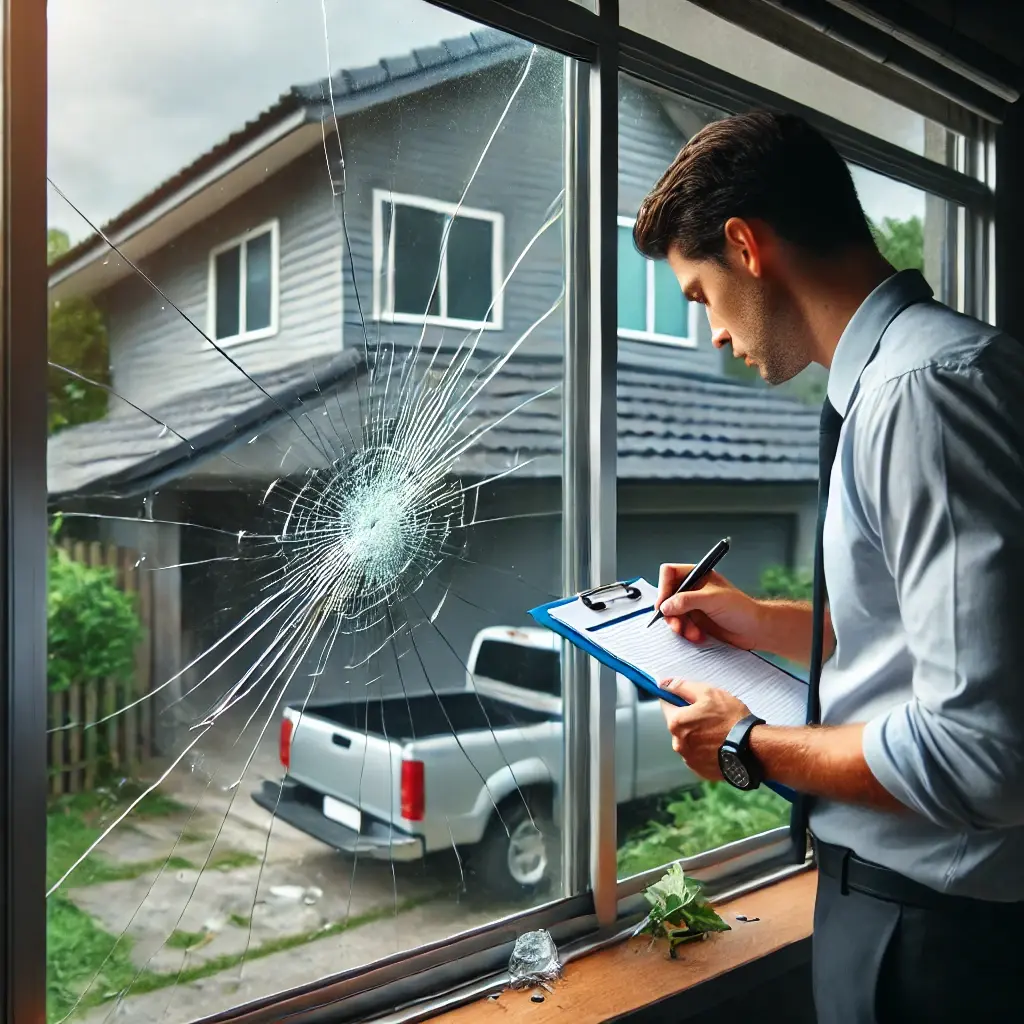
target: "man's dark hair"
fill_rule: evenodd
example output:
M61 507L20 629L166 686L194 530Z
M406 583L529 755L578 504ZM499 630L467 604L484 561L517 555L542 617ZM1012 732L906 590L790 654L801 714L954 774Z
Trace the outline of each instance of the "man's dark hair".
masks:
M782 239L813 254L825 256L874 242L846 163L827 139L797 115L757 110L710 123L689 140L640 207L634 230L634 245L647 257L664 260L670 248L677 248L686 258L722 258L725 246L724 225L730 217L764 220Z

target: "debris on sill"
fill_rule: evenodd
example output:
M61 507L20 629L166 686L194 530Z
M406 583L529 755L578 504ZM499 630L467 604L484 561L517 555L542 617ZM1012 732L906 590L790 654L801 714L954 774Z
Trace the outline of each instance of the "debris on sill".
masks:
M644 895L651 907L650 911L633 932L634 936L642 934L650 935L653 940L664 937L668 940L670 958L676 959L678 947L686 942L702 940L710 933L732 929L701 896L701 883L686 876L678 864L674 864L663 878L646 889Z
M759 921L761 919L758 917L749 917L746 915L739 914L735 915L735 919L740 922L751 923Z
M544 929L525 933L517 939L509 964L509 972L512 988L542 987L547 988L546 982L555 980L561 976L562 969L554 942L549 932ZM543 995L537 991L531 999L535 1002L543 1001Z

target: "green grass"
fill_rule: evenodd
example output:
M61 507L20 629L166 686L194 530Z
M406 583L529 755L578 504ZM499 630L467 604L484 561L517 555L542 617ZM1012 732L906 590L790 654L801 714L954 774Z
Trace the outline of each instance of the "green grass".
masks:
M620 877L632 875L789 823L790 803L765 787L746 793L723 783L702 782L697 796L684 792L668 797L660 817L629 833L618 850L618 872Z
M47 818L47 883L50 887L61 877L131 802L132 795L119 793L124 799L111 799L107 792L100 790L93 793L60 797L50 802ZM111 861L98 849L74 871L67 884L75 886L130 879L158 869L165 863L165 858L119 864ZM126 822L169 816L184 809L177 802L152 793L136 807ZM173 855L167 863L168 867L176 870L194 866L185 858Z
M175 929L167 939L165 945L170 948L187 950L199 945L207 938L208 933L203 931L197 932Z
M215 851L210 859L208 867L216 870L227 871L237 868L260 864L260 858L253 854L229 849Z
M124 939L118 943L114 937L98 926L90 916L76 907L62 894L57 893L47 901L47 1021L59 1021L71 1011L79 995L92 983L91 988L82 1001L82 1006L95 1005L126 987L136 975L136 969L130 961L130 940Z
M240 928L248 929L250 926L251 917L236 913L231 913L228 918L229 922L233 925Z
M58 1020L69 1012L86 986L97 977L82 1005L92 1005L127 985L137 972L130 960L131 941L125 937L118 941L60 892L49 897L47 909L47 1003L49 1020ZM117 788L98 788L90 793L61 796L49 802L47 821L47 886L54 885L113 820L143 791L140 787L130 785ZM179 869L194 866L183 856L128 863L113 862L97 851L77 868L66 884L75 886L130 879L159 869L166 862L168 868ZM124 823L171 816L185 809L178 802L154 792L141 801Z
M412 909L428 901L429 897L419 897L352 917L315 930L279 937L249 948L245 953L225 954L179 971L163 973L144 971L137 978L128 958L129 940L122 940L104 968L101 979L95 983L81 1001L79 1012L102 1005L131 984L130 995L140 995L178 984L187 984L231 969L247 962L308 944L313 941L339 934ZM56 897L75 917L74 925L84 933L88 931L91 944L90 968L84 970L80 965L73 977L65 975L58 986L51 977L47 1021L56 1022L74 1006L77 992L85 987L114 943L114 938L97 927L92 920L61 897ZM189 949L206 936L202 933L174 931L165 944L174 948ZM238 915L231 915L231 922L248 928L248 920ZM71 936L70 928L62 921L62 932Z

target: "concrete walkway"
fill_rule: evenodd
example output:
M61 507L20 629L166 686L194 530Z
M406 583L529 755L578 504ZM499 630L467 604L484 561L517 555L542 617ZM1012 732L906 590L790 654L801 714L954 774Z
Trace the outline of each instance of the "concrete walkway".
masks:
M175 978L180 970L198 968L219 958L231 959L233 965L211 976L112 1001L75 1019L89 1022L126 1021L136 1024L187 1022L347 970L497 919L512 910L460 897L460 872L455 856L398 866L363 859L357 863L279 821L275 821L248 796L266 777L278 778L276 758L261 750L241 788L225 791L198 773L183 772L160 789L189 810L165 817L137 819L115 831L100 847L106 857L122 864L164 861L170 854L189 864L149 871L136 878L68 889L67 895L109 933L131 937L131 959L137 968ZM259 956L259 948L292 941L302 944Z

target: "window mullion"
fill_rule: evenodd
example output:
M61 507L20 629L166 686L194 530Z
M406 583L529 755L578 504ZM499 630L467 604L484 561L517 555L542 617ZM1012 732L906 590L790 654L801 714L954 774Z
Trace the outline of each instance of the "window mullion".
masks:
M454 225L454 216L447 215L445 227L442 233L442 242L440 258L440 270L438 283L439 295L439 316L444 319L447 315L448 301L448 251L452 229ZM429 305L424 315L429 317Z
M572 594L586 589L590 580L590 513L588 499L588 457L590 422L589 381L589 321L590 287L588 202L589 180L588 96L589 68L567 58L565 77L565 202L564 245L566 254L563 443L562 593ZM564 739L561 796L562 887L565 897L583 893L590 887L590 659L576 646L562 642L563 735Z
M240 251L239 260L239 337L244 336L246 332L246 303L247 253L247 241L243 239L239 246Z
M396 205L392 198L389 202L390 212L390 218L388 236L387 267L386 276L386 312L393 317L395 310L395 246L396 224Z
M656 332L655 276L655 264L653 260L648 260L646 266L645 320L647 332L653 336Z
M591 300L589 387L590 409L589 495L590 529L590 587L617 579L616 534L617 436L616 392L617 378L618 157L618 55L615 38L618 27L618 0L601 0L600 14L606 30L590 75L589 113ZM590 751L590 867L596 917L600 926L612 925L617 917L617 850L615 763L616 674L593 658L591 662Z

